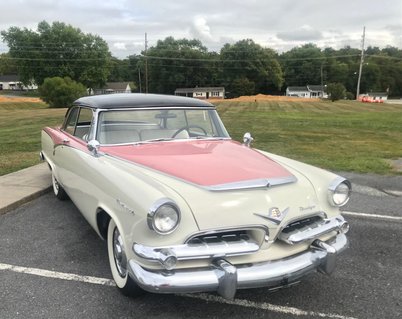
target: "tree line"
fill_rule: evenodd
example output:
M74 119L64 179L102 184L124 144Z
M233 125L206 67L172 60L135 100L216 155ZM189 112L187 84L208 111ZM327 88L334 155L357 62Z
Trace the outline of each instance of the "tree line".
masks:
M261 46L250 39L241 40L233 44L226 44L217 52L211 52L199 40L166 38L138 54L131 55L124 59L113 57L106 42L99 36L84 33L79 29L60 22L48 23L42 20L35 31L13 27L1 32L2 40L9 46L9 52L0 55L0 74L18 73L22 82L26 84L33 81L39 85L43 84L46 78L57 77L67 77L91 89L100 88L107 82L131 81L136 91L159 93L172 94L176 88L185 87L224 86L230 97L257 94L283 94L288 86L324 85L336 83L342 84L352 97L356 92L357 80L361 55L361 50L347 46L341 49L326 48L322 50L313 44L309 43L282 53ZM365 50L360 92L389 92L389 96L402 97L402 50L390 46L385 48L369 47Z

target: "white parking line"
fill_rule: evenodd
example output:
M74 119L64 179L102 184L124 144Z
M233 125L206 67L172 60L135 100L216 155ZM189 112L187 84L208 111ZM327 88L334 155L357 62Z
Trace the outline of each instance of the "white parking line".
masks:
M402 221L402 217L397 216L393 216L376 214L361 213L355 212L342 211L341 214L347 216L360 217L364 217L376 219L381 219L398 221Z
M296 308L295 307L281 306L263 302L261 303L240 299L228 300L218 296L202 293L200 294L181 294L181 296L208 301L217 302L225 304L233 305L262 310L266 310L278 313L287 314L294 316L299 316L318 317L325 318L348 319L356 319L355 317L351 317L328 313L324 313L312 311L307 311Z
M84 282L94 284L110 286L115 286L114 281L109 279L89 276L85 276L74 274L52 271L34 268L23 267L0 263L0 270L7 270L19 273L29 274L43 277L60 279L72 281Z
M266 303L261 303L240 299L228 300L218 296L203 293L199 294L177 294L180 296L206 301L238 306L260 310L267 310L273 312L298 316L319 317L324 318L347 319L357 319L355 318L334 314L311 311L307 311L292 307L282 306ZM104 278L89 276L84 276L75 274L52 271L34 268L24 267L1 263L0 264L0 271L2 270L33 275L50 278L89 283L108 286L115 286L115 284L112 280Z

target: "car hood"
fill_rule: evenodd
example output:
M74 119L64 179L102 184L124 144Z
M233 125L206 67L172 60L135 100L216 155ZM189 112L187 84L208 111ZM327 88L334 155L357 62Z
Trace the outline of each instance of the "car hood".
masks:
M121 161L144 173L143 179L163 184L172 190L186 202L192 213L199 230L204 231L237 227L248 225L263 225L270 229L270 236L274 236L279 229L289 221L316 214L322 210L316 191L311 182L298 168L298 162L291 161L263 152L251 149L233 141L176 141L135 146L131 145L102 147L101 150L113 159ZM269 211L274 208L278 208L285 215L279 226L268 219ZM321 197L326 198L325 189L318 188ZM273 183L257 186L260 180ZM314 170L306 166L307 171L314 175ZM320 171L318 175L327 178L325 174ZM216 186L225 184L226 188ZM188 236L187 230L182 236Z
M210 190L230 190L263 187L294 182L296 178L285 168L276 162L256 151L231 140L199 140L181 141L156 142L144 144L104 147L103 151L109 155L135 163L189 183Z

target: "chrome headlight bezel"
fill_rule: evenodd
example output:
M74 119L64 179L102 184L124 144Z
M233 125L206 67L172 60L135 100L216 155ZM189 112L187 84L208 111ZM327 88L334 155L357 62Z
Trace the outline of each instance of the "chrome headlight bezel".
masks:
M328 202L329 202L331 206L337 207L341 207L345 205L349 201L351 193L352 187L350 181L342 177L337 178L331 182L328 188Z
M168 198L162 198L155 202L150 209L147 218L148 227L152 230L161 235L166 235L170 234L175 231L180 223L181 217L180 209L176 203L172 200ZM159 219L164 217L171 218L171 226L165 229L161 229L161 224Z

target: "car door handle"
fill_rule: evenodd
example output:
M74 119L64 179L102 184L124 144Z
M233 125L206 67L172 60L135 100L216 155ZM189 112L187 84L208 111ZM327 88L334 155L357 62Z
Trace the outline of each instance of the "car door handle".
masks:
M64 138L63 141L64 144L66 144L70 142L71 141L67 138Z

